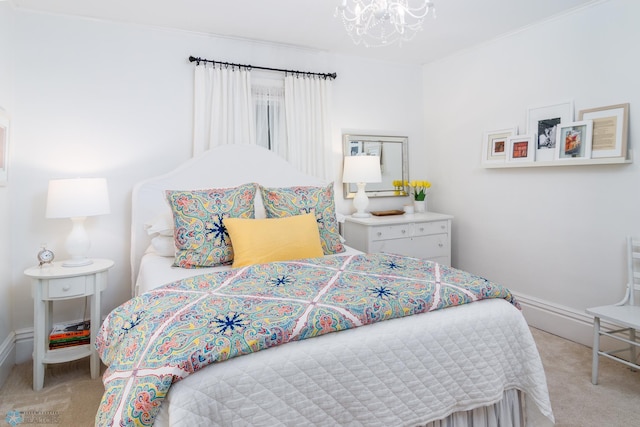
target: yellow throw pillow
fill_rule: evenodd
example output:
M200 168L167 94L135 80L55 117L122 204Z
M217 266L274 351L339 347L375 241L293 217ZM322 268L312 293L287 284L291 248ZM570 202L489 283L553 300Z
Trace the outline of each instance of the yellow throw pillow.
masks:
M234 253L233 267L240 267L260 263L317 257L324 256L317 223L314 214L305 214L281 218L254 219L226 218L223 221L231 240Z

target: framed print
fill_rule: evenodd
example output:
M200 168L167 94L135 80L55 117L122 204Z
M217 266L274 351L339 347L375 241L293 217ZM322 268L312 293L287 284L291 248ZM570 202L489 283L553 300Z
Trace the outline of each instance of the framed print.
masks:
M507 140L508 138L517 134L517 127L491 131L484 132L482 162L484 164L490 164L503 163L506 161L507 145Z
M509 137L507 141L507 162L533 162L535 158L535 139L534 135L520 135Z
M629 114L629 104L628 103L583 110L580 110L578 120L593 120L591 158L627 157L628 118Z
M358 155L364 154L363 151L363 145L361 141L349 141L349 145L348 149L349 151L349 155L353 156Z
M563 124L558 125L556 144L556 160L572 160L587 159L591 158L592 132L593 121L589 120L585 120Z
M574 109L572 100L567 102L560 103L539 107L529 108L527 114L527 134L534 135L536 143L536 150L535 157L536 161L553 161L556 147L556 140L557 126L561 123L566 123L573 122Z
M0 109L0 186L4 186L7 185L8 176L7 172L8 166L8 160L9 138L10 134L9 129L9 119L7 115Z

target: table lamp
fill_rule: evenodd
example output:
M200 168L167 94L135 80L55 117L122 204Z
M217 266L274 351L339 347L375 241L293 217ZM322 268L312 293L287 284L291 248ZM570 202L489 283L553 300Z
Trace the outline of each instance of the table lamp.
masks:
M84 226L84 222L87 216L110 214L110 206L106 179L100 178L77 178L75 179L58 179L49 181L46 211L46 218L70 218L73 224L71 232L66 239L65 246L71 258L61 264L66 267L74 267L88 265L94 262L87 256L91 243Z
M357 191L353 203L356 210L352 217L367 217L371 215L365 211L368 204L368 198L365 192L366 183L370 183L381 182L381 177L380 156L356 155L358 156L344 156L343 183L355 183L357 186Z

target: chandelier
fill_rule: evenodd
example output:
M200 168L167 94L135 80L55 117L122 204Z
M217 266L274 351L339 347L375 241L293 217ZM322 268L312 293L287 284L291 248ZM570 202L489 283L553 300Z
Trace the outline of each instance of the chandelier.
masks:
M368 47L388 46L396 42L401 44L412 39L418 31L422 29L423 20L432 9L435 19L435 7L432 1L428 0L342 0L340 5L336 7L335 16L340 16L347 31L356 45L362 43Z

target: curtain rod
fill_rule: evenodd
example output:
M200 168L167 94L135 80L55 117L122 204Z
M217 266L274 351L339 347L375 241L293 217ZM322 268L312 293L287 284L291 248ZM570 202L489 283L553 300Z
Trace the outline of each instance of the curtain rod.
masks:
M322 77L326 79L328 78L335 79L338 75L335 73L325 73L305 72L293 70L281 69L248 65L239 64L224 62L216 61L193 56L189 56L189 62L197 62L197 66L201 62L224 65L225 66L233 66L242 67L250 69L257 69L297 74L305 75L309 76L313 75Z

